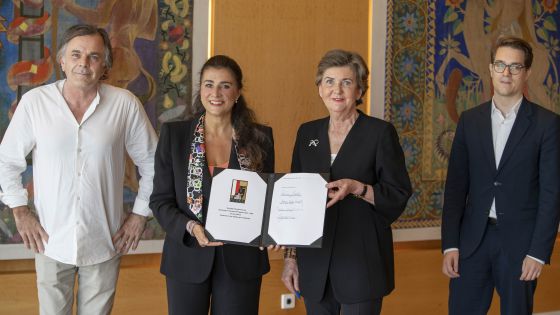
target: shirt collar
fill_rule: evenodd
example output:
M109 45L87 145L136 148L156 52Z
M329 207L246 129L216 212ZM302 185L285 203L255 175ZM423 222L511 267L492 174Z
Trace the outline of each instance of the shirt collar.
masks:
M102 88L101 84L98 84L95 97L92 101L84 114L83 118L79 124L82 124L93 114L100 103L101 97L100 93L100 89ZM64 99L63 93L62 93L65 82L66 84L66 79L62 79L64 80L61 80L56 83L56 87L60 94L61 102L64 106L68 106L65 100Z
M514 118L517 114L519 110L521 104L523 100L523 97L521 97L514 105L510 111L503 117L505 118L509 118L512 114ZM496 106L494 98L492 98L491 114L494 115L499 113L499 114L503 116L500 110Z
M100 94L101 84L98 84L96 95L91 104L94 108L99 104L100 100ZM66 79L63 79L56 82L56 86L62 98L63 89L65 82L66 84Z

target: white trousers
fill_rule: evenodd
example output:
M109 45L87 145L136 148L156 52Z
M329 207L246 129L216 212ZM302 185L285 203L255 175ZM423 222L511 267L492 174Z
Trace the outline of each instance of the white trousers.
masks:
M72 309L74 302L74 289L76 274L78 277L77 304L77 315L106 315L111 314L119 271L121 256L118 255L107 261L95 265L78 267L74 265L64 264L40 254L36 254L35 259L40 315L72 315Z

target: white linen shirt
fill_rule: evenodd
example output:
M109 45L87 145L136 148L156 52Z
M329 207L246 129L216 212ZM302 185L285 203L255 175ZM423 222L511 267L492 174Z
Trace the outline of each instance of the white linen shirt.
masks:
M148 205L152 190L154 169L153 164L157 137L139 100L129 91L104 84L99 85L97 95L85 113L81 122L77 122L62 95L64 80L30 90L22 98L0 145L0 185L3 191L2 201L11 208L28 204L27 191L22 187L21 174L26 168L26 156L32 151L33 167L34 203L42 226L50 237L45 247L45 255L60 262L78 266L92 265L106 261L117 255L111 239L121 226L125 218L123 210L123 186L125 170L125 149L138 167L140 175L139 189L132 212L144 216L152 215Z

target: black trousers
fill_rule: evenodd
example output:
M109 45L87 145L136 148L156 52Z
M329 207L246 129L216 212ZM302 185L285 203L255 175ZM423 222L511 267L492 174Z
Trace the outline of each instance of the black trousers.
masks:
M327 282L324 295L322 300L318 302L304 300L306 311L308 315L340 315L338 314L347 315L379 315L381 312L383 298L374 299L357 303L349 304L340 303L336 298L329 278Z
M212 315L258 315L260 289L262 277L245 281L235 280L231 278L225 266L223 259L222 248L217 248L212 271L207 280L198 284L179 281L170 277L166 277L167 294L168 302L168 313L171 315L208 315L209 307Z
M475 253L466 259L459 258L459 277L450 280L449 315L486 315L491 304L494 289L495 287L500 297L500 306L501 314L514 315L527 315L532 314L533 304L533 296L537 285L536 281L525 281L519 280L521 275L522 261L512 261L502 250L499 237L499 225L493 225L489 224L480 246Z

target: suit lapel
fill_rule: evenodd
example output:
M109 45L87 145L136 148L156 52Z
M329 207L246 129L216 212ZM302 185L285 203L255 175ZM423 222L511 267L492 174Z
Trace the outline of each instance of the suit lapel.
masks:
M328 135L329 118L328 117L319 121L316 127L310 130L307 134L302 137L300 149L302 155L304 155L306 161L314 161L307 168L311 167L311 169L316 172L330 172L330 145Z
M354 137L353 136L356 132L360 128L362 119L362 115L366 115L359 111L358 110L359 114L354 124L349 131L344 140L337 154L337 156L332 166L334 169L338 164L342 163L343 167L348 163L348 161L344 162L338 162L343 161L346 152L352 154L356 150L352 150L353 142ZM355 143L359 144L358 142Z
M174 159L178 159L178 168L173 170L174 176L178 178L177 181L183 183L185 188L176 193L181 197L179 199L186 203L186 192L188 168L190 149L190 145L193 131L192 124L185 122L185 125L177 128L177 132L175 129L169 129L177 135L173 136L171 145L172 147L171 151Z
M495 164L496 164L493 144L491 114L491 101L481 106L480 114L481 116L478 121L479 125L478 127L479 137L477 138L481 139L482 144L485 155L489 162L493 164L493 169L496 169Z
M331 159L330 142L328 137L329 119L326 119L319 133L319 145L317 146L318 152L318 162L321 170L330 170L331 166ZM311 145L311 143L308 144Z
M517 145L518 145L528 129L531 123L530 117L532 112L531 104L524 98L519 109L518 113L510 134L506 143L502 157L499 164L498 171L499 172L511 156L515 149Z

